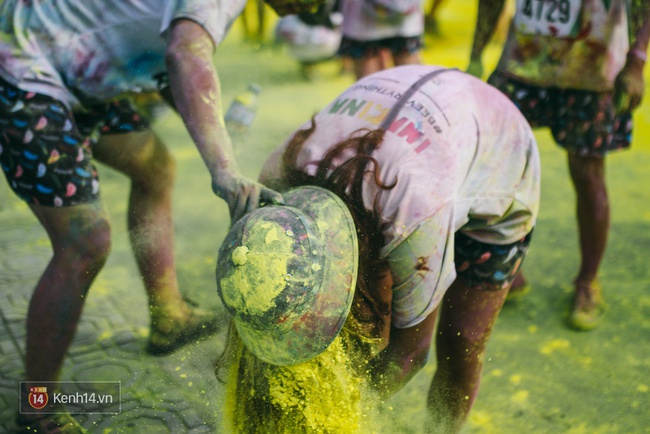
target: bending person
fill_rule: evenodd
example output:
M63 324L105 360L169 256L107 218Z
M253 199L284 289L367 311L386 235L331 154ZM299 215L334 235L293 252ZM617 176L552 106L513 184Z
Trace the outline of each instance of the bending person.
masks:
M247 432L255 426L288 426L301 432L339 432L335 428L317 424L353 419L341 415L358 389L353 379L335 371L345 364L336 351L345 348L354 373L365 378L384 397L395 393L426 364L437 320L436 350L437 370L429 389L427 429L433 432L456 432L461 428L477 396L487 342L510 285L525 257L538 210L540 170L536 143L529 125L513 104L496 89L461 71L414 64L373 73L350 87L300 129L268 159L259 180L285 194L286 205L259 208L234 225L221 248L217 270L218 289L226 307L234 318L234 342L242 341L246 350L221 360L234 362L236 379L229 380L234 391L236 431ZM288 399L288 377L298 382L297 400ZM313 379L314 372L324 372L326 383ZM320 384L317 392L309 394L310 384ZM299 383L301 372L307 372L307 378Z

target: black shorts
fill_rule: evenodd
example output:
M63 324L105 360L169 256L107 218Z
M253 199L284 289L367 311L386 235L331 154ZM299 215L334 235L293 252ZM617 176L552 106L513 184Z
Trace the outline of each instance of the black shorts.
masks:
M23 91L0 79L0 164L12 190L21 198L31 204L53 207L83 204L96 200L99 194L99 182L97 172L91 161L93 139L100 134L125 133L149 129L149 123L127 99L92 107L84 113L73 113L63 103L48 96Z
M521 111L533 128L540 127L549 127L556 142L569 152L580 156L603 157L610 151L629 148L632 140L632 117L631 112L616 116L612 92L597 92L551 87L541 87L530 85L507 76L497 71L489 77L488 82L507 95Z
M500 290L509 287L518 272L527 253L532 235L532 231L522 239L508 245L497 245L480 242L460 232L455 233L455 262L457 277L470 287L487 290Z
M393 55L399 55L412 54L418 52L422 47L422 39L420 35L415 37L395 37L369 41L354 40L343 36L338 52L339 55L353 58L354 59L361 59L367 57L372 57L378 55L381 49L389 49Z

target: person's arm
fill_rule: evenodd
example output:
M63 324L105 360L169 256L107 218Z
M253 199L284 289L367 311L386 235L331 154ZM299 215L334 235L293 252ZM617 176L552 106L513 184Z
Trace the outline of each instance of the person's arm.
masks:
M504 9L505 0L479 0L477 18L477 22L474 35L469 64L467 72L479 78L483 76L483 69L482 56L483 52L493 35L498 23L500 17Z
M426 365L437 317L437 308L420 323L412 327L400 329L395 327L391 327L388 347L371 360L368 367L371 383L379 392L382 397L388 397L400 390L406 383Z
M650 2L643 0L632 0L629 13L630 19L630 46L627 56L626 64L616 77L614 88L614 99L617 113L631 112L640 104L643 98L644 90L645 86L643 74L643 70L647 57L647 50L650 37Z
M213 63L214 43L205 30L193 21L181 19L172 23L166 55L166 61L173 104L183 120L212 177L212 186L215 193L227 202L233 222L257 207L260 201L267 202L282 203L282 198L280 194L242 176L238 168L233 154L231 140L226 130L222 112L220 83L216 69Z

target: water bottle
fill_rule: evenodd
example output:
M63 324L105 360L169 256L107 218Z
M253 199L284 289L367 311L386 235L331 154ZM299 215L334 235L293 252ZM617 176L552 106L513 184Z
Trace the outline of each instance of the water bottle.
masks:
M230 134L240 134L249 129L255 117L257 108L258 96L261 91L261 86L256 83L249 83L247 90L243 93L236 96L230 105L224 117L226 127Z

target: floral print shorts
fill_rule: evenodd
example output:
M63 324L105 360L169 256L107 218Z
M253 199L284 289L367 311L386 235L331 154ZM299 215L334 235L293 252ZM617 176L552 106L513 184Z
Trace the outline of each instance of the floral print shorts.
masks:
M99 135L140 131L149 128L148 121L139 114L129 100L121 100L93 107L82 113L72 113L63 103L50 97L21 90L0 79L0 166L12 190L22 199L31 204L53 207L78 205L95 201L99 194L99 182L97 172L91 161L93 142Z
M541 87L530 85L509 77L497 71L489 77L488 82L507 95L521 111L533 128L540 127L549 127L556 142L569 152L586 157L603 157L610 151L629 148L632 140L632 116L630 112L616 116L612 92L597 92L551 87Z
M500 290L509 287L519 270L528 250L533 230L519 241L505 245L497 245L484 243L471 238L461 232L455 232L455 255L454 259L458 278L471 287L487 290Z

